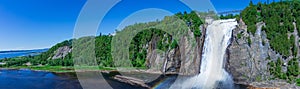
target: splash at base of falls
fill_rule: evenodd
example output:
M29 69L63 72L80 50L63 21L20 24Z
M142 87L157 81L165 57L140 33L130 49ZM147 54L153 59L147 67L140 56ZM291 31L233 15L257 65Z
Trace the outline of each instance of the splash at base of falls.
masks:
M198 75L193 77L186 80L181 84L180 88L185 89L195 89L193 88L200 89L212 89L217 88L226 89L230 89L234 88L234 84L232 79L230 75L228 74L224 68L224 57L227 48L230 43L230 41L232 34L232 30L236 28L238 22L234 19L229 19L227 20L218 20L210 22L207 28L206 33L206 37L205 39L203 52L200 72L202 72Z
M192 83L192 85L188 87L192 87L189 89L214 89L212 88L221 89L233 89L234 85L234 83L230 75L224 70L221 71L223 72L217 75L215 74L211 74L207 76L207 73L204 73L191 78L192 79L188 82ZM183 88L185 89L189 88L187 87Z

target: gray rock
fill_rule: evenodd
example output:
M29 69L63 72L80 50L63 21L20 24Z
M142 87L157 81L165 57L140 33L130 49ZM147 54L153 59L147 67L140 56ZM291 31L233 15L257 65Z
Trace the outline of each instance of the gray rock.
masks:
M115 79L121 82L122 82L135 86L140 86L145 88L149 88L150 89L150 86L149 86L142 80L136 78L125 76L117 75L113 77Z
M166 52L161 51L156 49L155 37L149 42L147 46L148 50L147 52L146 65L149 67L148 71L152 71L155 72L159 71L162 73L170 73L174 74L174 73L182 75L195 75L199 74L200 70L201 56L202 52L202 48L204 40L203 40L205 36L199 37L195 38L197 39L191 39L195 37L194 36L193 32L189 29L187 33L187 34L182 37L181 38L179 42L179 47L176 48L171 50L167 50ZM201 26L202 29L206 29L205 28ZM205 32L205 31L206 30L202 31Z
M54 52L54 56L50 59L56 59L63 58L69 53L72 51L72 50L73 49L68 46L64 46L59 48Z
M263 25L264 27L264 22L257 23L257 29L255 34L247 33L247 29L245 24L241 20L238 28L234 29L233 32L233 36L231 45L228 47L228 51L227 55L228 59L227 61L226 70L231 74L233 78L235 83L249 85L257 87L267 86L268 87L290 88L296 88L297 86L290 84L286 83L286 81L280 80L269 80L272 75L271 76L268 70L268 62L272 61L276 61L278 58L283 59L283 63L287 63L290 58L285 59L279 54L272 49L271 49L269 41L266 37L266 32L261 30ZM251 40L251 44L248 43L248 38L249 36ZM241 38L236 37L238 34L242 34ZM287 71L285 67L283 67L283 71ZM280 83L282 87L276 85ZM270 57L270 60L267 60L267 57Z

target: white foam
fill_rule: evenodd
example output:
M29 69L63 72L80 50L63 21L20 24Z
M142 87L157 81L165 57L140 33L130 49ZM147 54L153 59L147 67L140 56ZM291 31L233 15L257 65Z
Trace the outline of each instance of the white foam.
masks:
M226 86L232 86L233 88L233 82L231 76L225 71L223 63L224 61L224 57L227 48L230 43L230 39L232 35L232 31L235 27L236 29L237 21L234 19L229 19L225 20L217 20L210 23L207 28L205 41L201 65L200 74L191 78L187 80L183 83L181 88L186 89L196 88L207 89L211 89L216 87L218 82L222 82L220 81L226 82Z

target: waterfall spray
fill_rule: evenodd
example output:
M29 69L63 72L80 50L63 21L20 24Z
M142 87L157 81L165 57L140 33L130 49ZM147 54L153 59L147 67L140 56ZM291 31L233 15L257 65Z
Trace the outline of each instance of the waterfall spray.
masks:
M181 87L183 89L199 88L200 89L211 89L215 88L228 89L232 89L234 84L233 85L233 81L231 77L226 71L223 64L224 60L224 56L226 52L227 47L231 44L230 39L232 35L232 31L235 27L236 29L237 21L234 19L230 19L226 20L220 20L212 21L208 26L206 32L206 37L205 39L201 65L200 74L189 79L184 82Z

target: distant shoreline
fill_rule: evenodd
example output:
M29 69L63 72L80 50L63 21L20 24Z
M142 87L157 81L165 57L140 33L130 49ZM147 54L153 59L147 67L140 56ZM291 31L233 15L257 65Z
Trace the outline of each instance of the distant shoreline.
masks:
M44 48L46 49L39 49L25 50L18 50L4 51L0 51L0 60L7 58L14 58L28 56L33 56L38 55L44 52L46 52L50 49L48 48Z
M153 74L163 74L163 73L156 71L149 71L142 69L130 69L127 71L118 70L114 68L99 68L96 66L87 66L80 68L76 68L75 70L74 66L16 66L14 67L0 67L0 70L27 70L36 71L49 72L60 73L77 72L100 72L104 73L115 72L137 72ZM169 74L177 74L175 73L166 73Z
M42 48L40 49L27 49L13 50L0 50L0 53L9 52L18 52L29 51L42 50L49 50L51 48Z
M16 66L14 67L4 67L0 68L0 70L26 70L37 71L48 72L61 73L76 72L87 72L92 71L107 72L115 71L117 70L106 68L107 69L103 68L99 68L97 69L94 67L87 68L81 69L79 69L75 70L73 66Z

